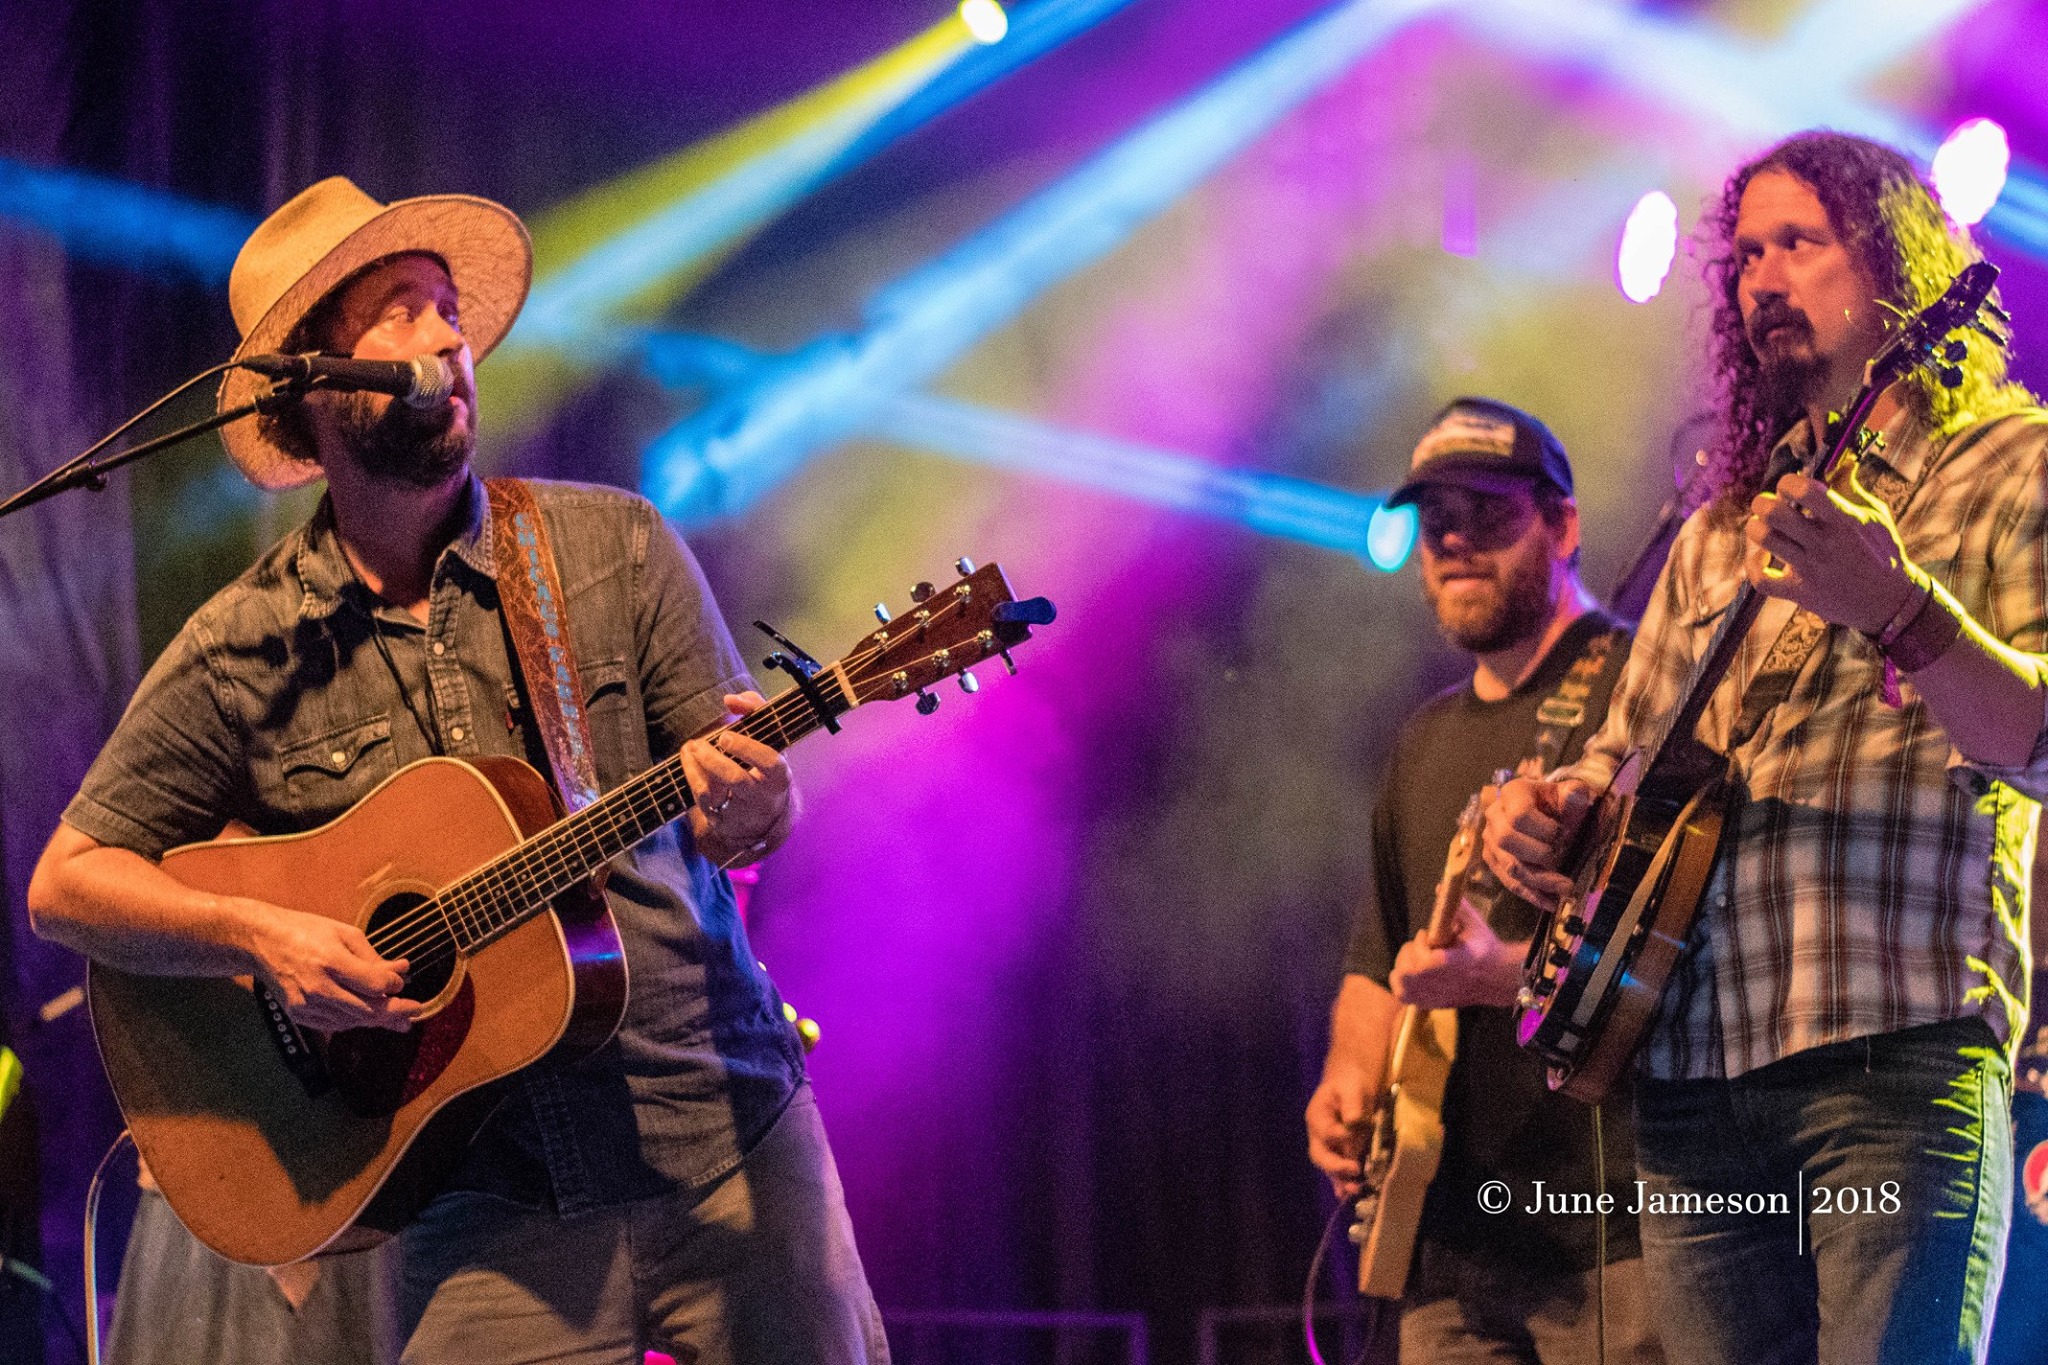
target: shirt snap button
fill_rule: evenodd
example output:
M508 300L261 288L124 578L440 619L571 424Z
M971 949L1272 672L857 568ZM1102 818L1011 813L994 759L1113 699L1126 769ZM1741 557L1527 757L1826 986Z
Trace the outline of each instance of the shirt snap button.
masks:
M445 655L446 650L445 643L437 640L432 647L433 653L437 656Z
M337 766L343 765L346 761L347 756L345 751L341 750L336 750L331 755L331 762Z
M460 742L464 737L465 731L461 726L451 728L449 735L451 741Z

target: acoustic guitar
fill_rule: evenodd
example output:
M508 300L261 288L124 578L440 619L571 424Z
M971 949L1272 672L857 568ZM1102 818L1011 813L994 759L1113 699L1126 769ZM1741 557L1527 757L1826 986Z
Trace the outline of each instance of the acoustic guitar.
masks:
M1562 864L1574 885L1538 928L1525 965L1517 1037L1547 1062L1549 1086L1588 1103L1600 1102L1636 1052L1687 939L1714 862L1724 820L1727 757L1705 746L1695 729L1762 610L1767 597L1746 580L1742 582L1652 744L1627 754L1607 790L1596 799ZM1901 324L1865 371L1863 382L1832 440L1812 461L1787 460L1766 472L1765 487L1797 468L1824 483L1847 451L1870 439L1863 426L1885 390L1924 365L1933 365L1945 384L1959 383L1963 342L1950 334L1968 326L2000 345L2006 340L1980 318L1999 270L1982 261L1965 268L1936 302Z
M173 1210L198 1239L232 1262L271 1266L372 1245L400 1229L434 1193L499 1095L493 1083L543 1059L572 1060L603 1044L624 1016L629 982L617 930L594 882L609 861L684 813L692 803L679 755L655 764L566 819L542 775L515 758L436 758L405 766L337 820L304 834L228 838L171 850L161 866L188 887L250 897L361 926L380 955L410 960L405 994L428 1007L406 1033L364 1028L327 1035L300 1029L253 979L143 976L92 963L87 981L92 1023L109 1079L142 1157ZM969 667L1007 654L1055 615L1045 598L1015 601L999 565L966 574L942 593L920 584L915 611L871 632L838 663L792 670L800 684L729 728L781 749L863 703L917 695L923 712L938 700L923 689L952 674L973 691Z
M1445 1132L1442 1115L1446 1087L1456 1051L1458 1017L1455 1009L1426 1010L1410 1004L1402 1009L1388 1065L1388 1081L1375 1108L1350 1239L1360 1246L1359 1293L1370 1296L1398 1299L1404 1294L1425 1197L1440 1162ZM1461 814L1435 894L1424 941L1432 948L1447 948L1458 940L1458 911L1474 871L1483 812L1481 794L1473 794Z

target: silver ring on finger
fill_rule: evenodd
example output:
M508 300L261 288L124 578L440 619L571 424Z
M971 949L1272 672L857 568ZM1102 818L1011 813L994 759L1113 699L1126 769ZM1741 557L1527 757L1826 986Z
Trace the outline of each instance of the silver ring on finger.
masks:
M709 814L720 815L732 804L733 796L729 794L716 803L708 807Z

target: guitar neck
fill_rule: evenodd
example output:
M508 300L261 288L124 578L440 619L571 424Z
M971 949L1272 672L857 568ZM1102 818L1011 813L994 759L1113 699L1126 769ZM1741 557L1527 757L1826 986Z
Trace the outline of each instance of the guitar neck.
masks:
M1668 754L1675 754L1674 743L1687 748L1697 745L1695 730L1709 702L1735 661L1766 600L1762 594L1746 581L1740 584L1704 654L1696 664L1677 705L1672 710L1650 751L1654 755L1643 783L1651 785L1651 775L1664 768Z
M563 819L447 889L437 897L458 947L466 952L485 945L545 909L554 897L591 877L603 865L686 812L694 804L679 753L647 769L582 810ZM813 682L817 703L801 689L792 688L759 710L724 728L782 751L858 703L845 686L843 669L836 666L819 671Z
M1728 673L1763 608L1766 597L1744 578L1701 657L1655 743L1644 786L1655 786L1655 778L1674 761L1683 761L1675 753L1667 760L1667 750L1676 741L1682 749L1699 749L1695 732L1708 704ZM1788 467L1764 478L1766 487L1778 487L1778 479L1795 470L1826 483L1847 450L1861 439L1865 423L1883 391L1867 380L1842 419L1838 434L1810 465L1795 457Z
M1425 940L1431 947L1441 949L1451 946L1460 938L1457 924L1458 908L1470 881L1470 864L1466 868L1440 884L1430 919L1425 929Z

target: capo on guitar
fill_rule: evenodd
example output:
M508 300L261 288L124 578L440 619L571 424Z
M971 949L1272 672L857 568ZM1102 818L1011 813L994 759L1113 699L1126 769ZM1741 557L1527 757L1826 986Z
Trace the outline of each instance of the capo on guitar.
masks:
M763 668L783 670L789 674L804 697L812 706L820 722L829 733L838 734L840 727L814 679L823 666L815 658L764 621L756 620L753 624L782 648L763 659Z

